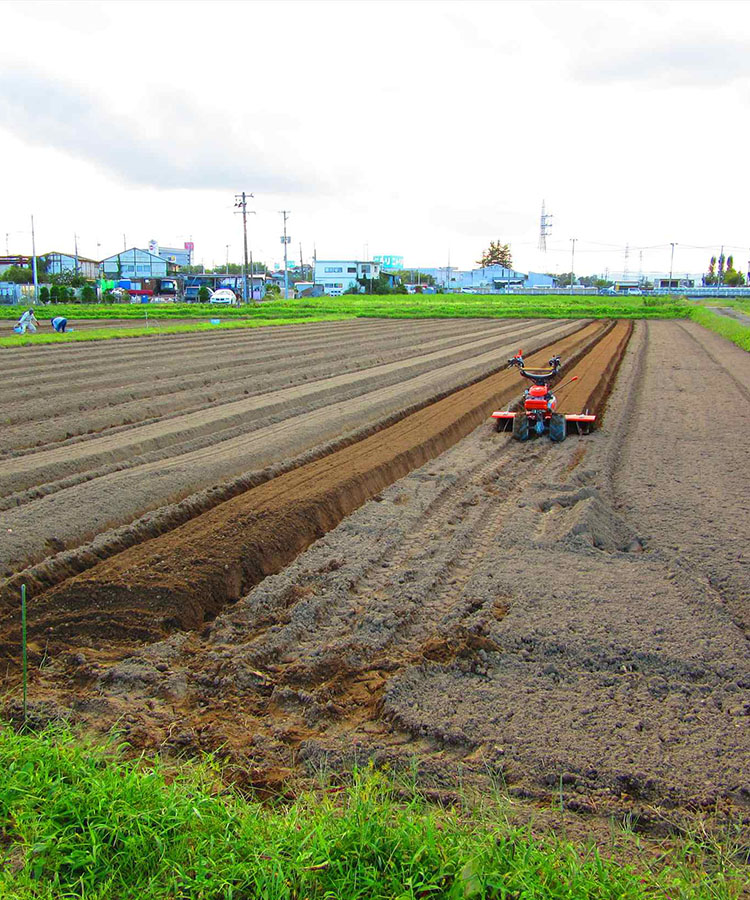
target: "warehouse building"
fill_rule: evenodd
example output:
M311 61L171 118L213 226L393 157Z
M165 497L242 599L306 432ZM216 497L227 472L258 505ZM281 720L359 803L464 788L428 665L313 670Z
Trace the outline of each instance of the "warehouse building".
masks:
M170 262L151 252L136 248L130 248L103 260L101 264L101 271L104 278L108 279L135 278L163 278L176 272L178 268L177 264Z

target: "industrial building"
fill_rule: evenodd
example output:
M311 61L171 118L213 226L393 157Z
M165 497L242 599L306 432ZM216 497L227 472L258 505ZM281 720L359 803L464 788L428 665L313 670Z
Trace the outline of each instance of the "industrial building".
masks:
M167 247L159 245L157 241L151 240L148 247L149 251L167 262L179 267L192 265L192 256L194 249L194 242L185 242L183 247Z
M101 264L101 271L104 278L108 279L131 278L162 278L177 272L178 265L168 261L149 251L136 248L130 248L103 260Z
M100 262L75 254L68 254L55 251L41 255L46 264L47 275L60 274L67 272L71 272L93 281L99 277Z
M434 277L436 283L445 290L454 292L469 291L480 293L490 293L515 288L554 287L554 280L551 276L535 272L525 273L498 265L494 265L467 270L460 270L455 267L424 268L420 267L414 270Z

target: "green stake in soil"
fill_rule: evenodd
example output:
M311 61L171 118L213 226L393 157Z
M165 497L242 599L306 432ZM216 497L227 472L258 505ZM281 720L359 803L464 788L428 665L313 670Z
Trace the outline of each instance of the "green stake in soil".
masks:
M24 724L27 720L27 634L26 611L26 584L21 586L21 605L22 627L22 654L23 676L23 708Z

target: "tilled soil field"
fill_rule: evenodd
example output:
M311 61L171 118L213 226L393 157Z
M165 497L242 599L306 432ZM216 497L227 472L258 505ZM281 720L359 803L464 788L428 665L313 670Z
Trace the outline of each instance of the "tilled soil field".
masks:
M171 528L290 465L324 452L331 443L346 443L499 368L520 344L531 350L581 330L583 323L538 321L431 321L408 323L384 320L260 329L251 331L138 339L113 343L24 348L3 354L4 392L0 438L0 510L4 526L0 535L1 577L35 565L23 578L36 588L46 586L130 545ZM0 584L0 605L8 595Z
M644 824L670 807L734 808L747 818L750 801L750 659L748 641L747 497L736 481L747 468L750 356L690 322L637 323L592 324L552 336L579 381L559 393L563 409L605 412L601 428L590 436L518 445L485 421L493 402L510 403L520 390L516 372L501 372L427 406L373 434L253 487L169 532L125 551L35 597L31 626L35 662L31 692L34 716L68 715L101 731L115 724L135 746L178 750L221 749L254 787L280 788L288 777L326 767L340 769L367 758L416 768L424 781L449 789L459 777L496 778L518 796L542 799L561 792L567 807L587 814L637 808ZM1 627L4 653L17 658L18 627L8 607ZM532 344L513 335L511 350Z

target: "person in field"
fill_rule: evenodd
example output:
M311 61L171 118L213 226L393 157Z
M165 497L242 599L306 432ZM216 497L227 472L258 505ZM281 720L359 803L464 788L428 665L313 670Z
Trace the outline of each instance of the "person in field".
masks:
M66 332L67 326L67 318L61 316L57 316L49 320L55 332L62 333Z
M38 321L35 316L32 308L30 308L23 313L14 329L17 333L24 334L28 331L32 333L36 332L37 330Z

